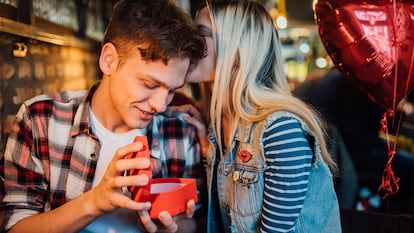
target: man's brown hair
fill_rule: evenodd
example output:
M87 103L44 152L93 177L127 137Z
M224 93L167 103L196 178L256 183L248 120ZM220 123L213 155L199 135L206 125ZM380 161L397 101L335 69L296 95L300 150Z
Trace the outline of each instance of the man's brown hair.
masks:
M205 45L203 37L200 36L189 15L182 10L174 1L166 0L121 0L115 4L112 15L104 35L103 44L110 42L115 46L122 62L122 56L127 54L129 50L138 48L144 60L155 61L161 60L166 64L170 59L175 57L188 58L193 61L203 58Z

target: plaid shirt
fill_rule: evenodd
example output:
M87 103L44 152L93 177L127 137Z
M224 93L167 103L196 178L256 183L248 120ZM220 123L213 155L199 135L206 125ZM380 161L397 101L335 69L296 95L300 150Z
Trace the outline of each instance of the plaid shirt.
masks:
M82 194L92 188L92 182L99 157L100 145L98 138L93 134L88 111L92 97L97 85L95 85L90 91L64 92L48 95L41 95L25 102L18 112L8 140L4 156L4 164L0 165L0 172L5 179L1 192L4 196L1 205L0 215L1 223L0 232L10 228L18 221L28 216L47 211L58 207L68 201ZM204 179L205 177L201 151L195 128L180 120L181 114L167 110L164 114L157 114L148 127L147 132L150 147L152 170L153 177L192 177L197 178L199 193L205 193Z

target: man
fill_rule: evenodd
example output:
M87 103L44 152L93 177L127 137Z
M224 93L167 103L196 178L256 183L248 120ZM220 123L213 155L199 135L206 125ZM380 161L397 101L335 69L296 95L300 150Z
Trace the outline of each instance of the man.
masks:
M137 232L137 217L149 233L157 230L147 211L151 206L149 202L142 203L131 200L126 187L147 185L148 177L144 175L128 176L124 172L130 169L143 169L151 166L154 176L203 177L200 148L194 130L178 118L170 118L163 114L177 89L183 86L191 62L201 58L204 52L204 42L193 26L191 20L173 1L159 0L126 0L117 2L105 33L98 65L103 73L102 80L89 91L68 92L37 96L23 104L17 114L4 154L4 163L0 167L4 182L4 193L0 215L2 219L0 231L19 232L109 232ZM142 143L131 143L136 135L148 135L152 154L151 161L143 159L125 159L128 154L141 150ZM161 212L159 219L169 233L177 230L177 224L167 212ZM190 200L187 211L190 217L194 211L195 204ZM168 137L176 139L167 144Z

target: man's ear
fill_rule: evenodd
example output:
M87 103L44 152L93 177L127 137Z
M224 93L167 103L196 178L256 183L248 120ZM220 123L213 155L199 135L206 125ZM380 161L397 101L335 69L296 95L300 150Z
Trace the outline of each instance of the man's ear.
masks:
M104 44L101 50L101 54L99 60L99 66L103 74L108 75L109 75L115 70L117 66L118 58L117 52L115 46L111 43L107 43L105 44Z

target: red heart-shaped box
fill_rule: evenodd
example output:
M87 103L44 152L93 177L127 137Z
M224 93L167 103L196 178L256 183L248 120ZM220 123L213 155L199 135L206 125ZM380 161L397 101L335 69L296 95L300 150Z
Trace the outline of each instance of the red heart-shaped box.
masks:
M157 178L151 180L150 202L152 203L151 209L149 210L149 214L151 218L158 218L158 214L162 211L167 211L173 216L177 215L186 211L187 207L187 202L192 199L197 203L198 199L196 189L196 180L191 178Z
M144 174L148 176L150 180L147 186L132 186L128 188L131 193L131 197L134 201L141 202L151 201L151 208L149 212L150 217L154 219L158 219L158 214L162 211L168 211L171 216L177 215L186 211L187 207L187 202L192 199L196 202L198 201L196 182L196 179L192 178L158 178L152 179L150 166L148 169L132 169L128 172L128 176L140 174L138 175ZM141 151L128 155L127 158L138 158L136 157L150 158L147 136L137 136L134 141L139 141L143 143L144 147Z

